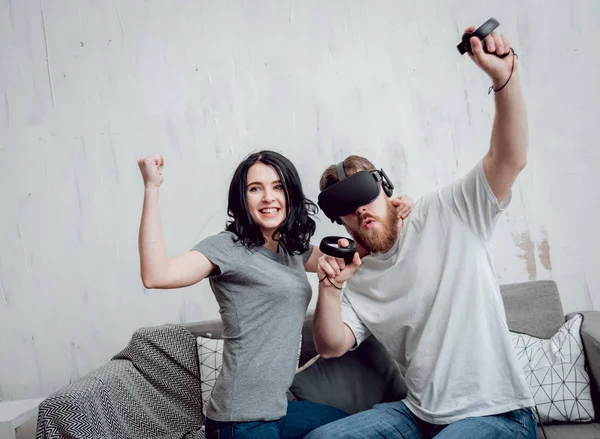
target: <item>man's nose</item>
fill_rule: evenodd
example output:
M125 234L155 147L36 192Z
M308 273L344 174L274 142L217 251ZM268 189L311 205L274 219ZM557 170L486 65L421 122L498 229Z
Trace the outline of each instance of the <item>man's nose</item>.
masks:
M360 206L355 210L355 214L358 215L360 215L366 212L367 210L366 206Z

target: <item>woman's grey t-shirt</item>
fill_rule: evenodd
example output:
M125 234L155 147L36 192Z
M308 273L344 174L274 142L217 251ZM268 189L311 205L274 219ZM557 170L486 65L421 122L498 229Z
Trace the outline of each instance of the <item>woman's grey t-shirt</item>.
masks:
M219 273L210 277L209 281L219 305L219 311L224 325L223 334L224 343L222 369L214 386L207 408L207 416L212 420L224 422L236 422L278 419L285 416L287 408L286 392L293 380L297 363L298 349L303 322L312 292L304 267L312 252L312 247L302 255L289 255L282 251L276 253L262 246L249 250L242 245L231 232L221 232L198 243L193 249L200 252L219 268Z

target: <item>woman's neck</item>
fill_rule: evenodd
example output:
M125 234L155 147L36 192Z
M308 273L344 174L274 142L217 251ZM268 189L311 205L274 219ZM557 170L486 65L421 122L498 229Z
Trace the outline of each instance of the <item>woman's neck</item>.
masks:
M273 234L269 233L267 234L263 234L265 241L264 247L276 253L277 253L278 243L278 241L273 239L272 235Z

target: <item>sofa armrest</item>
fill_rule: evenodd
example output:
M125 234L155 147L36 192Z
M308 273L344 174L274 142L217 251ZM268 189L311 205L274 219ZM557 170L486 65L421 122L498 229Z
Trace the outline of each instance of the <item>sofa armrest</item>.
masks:
M590 378L591 391L594 404L595 412L600 415L600 311L584 311L580 313L584 316L581 331L581 335L584 347L586 357L586 361ZM565 317L568 319L579 313L570 313Z
M53 394L41 403L38 414L37 439L89 439L114 438L143 439L158 437L166 439L200 437L203 422L201 392L195 338L183 328L171 325L160 327L141 329L135 333L127 348L106 364Z

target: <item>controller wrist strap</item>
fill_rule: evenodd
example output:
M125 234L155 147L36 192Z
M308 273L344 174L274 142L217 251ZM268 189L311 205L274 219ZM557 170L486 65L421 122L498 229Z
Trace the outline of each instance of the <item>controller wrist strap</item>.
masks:
M488 90L488 95L490 94L492 90L497 93L498 92L502 90L509 82L513 74L515 65L515 58L518 58L518 56L515 52L513 48L511 46L510 50L513 54L512 66L510 75L506 82L499 88L498 89L494 89L493 84Z
M342 290L342 287L338 287L326 274L323 278L324 279L319 279L319 283L323 282L326 278L329 283L329 284L339 290Z

